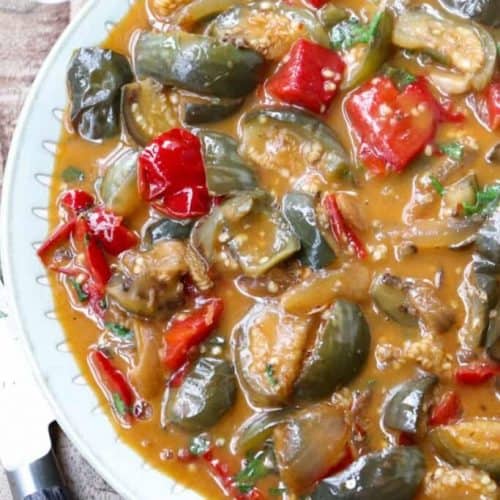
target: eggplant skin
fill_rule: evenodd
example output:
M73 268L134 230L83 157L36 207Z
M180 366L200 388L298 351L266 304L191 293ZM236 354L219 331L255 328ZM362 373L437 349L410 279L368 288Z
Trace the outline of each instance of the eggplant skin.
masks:
M195 432L205 430L216 424L232 407L235 401L237 389L236 377L231 363L222 359L205 357L198 360L185 379L172 401L168 403L166 411L167 421L171 421L185 430Z
M498 0L440 0L441 4L448 10L461 16L493 27L500 27L500 12Z
M261 55L251 49L240 49L232 45L220 43L211 37L180 32L167 34L143 32L137 40L133 54L135 72L138 79L150 77L165 85L174 86L203 95L233 98L243 97L253 91L263 76L264 60Z
M500 266L500 208L497 208L489 217L479 231L476 241L476 246L479 254L483 257L489 260L497 266Z
M320 399L331 394L335 389L347 384L353 380L363 368L369 353L371 341L370 329L362 312L358 305L344 300L338 300L331 309L327 320L318 333L312 351L305 361L301 372L295 384L295 398L301 400L313 400Z
M425 463L423 453L416 447L409 447L397 446L375 453L364 455L339 474L330 477L321 481L311 495L311 500L413 500L425 473Z
M97 47L79 48L75 51L70 62L67 74L67 86L70 102L70 117L72 124L83 138L94 141L113 136L119 132L120 99L122 86L132 81L133 75L129 63L125 57L115 52Z

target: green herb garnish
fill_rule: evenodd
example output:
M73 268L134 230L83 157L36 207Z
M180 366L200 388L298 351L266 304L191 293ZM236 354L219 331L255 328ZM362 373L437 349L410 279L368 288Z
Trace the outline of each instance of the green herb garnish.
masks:
M192 438L188 448L190 453L195 456L202 456L210 449L211 443L206 435L200 435Z
M69 166L62 172L61 176L64 182L68 183L72 183L81 182L85 179L85 175L83 171L78 168L74 166Z
M6 318L8 315L4 312L0 310L0 319Z
M453 142L446 143L439 145L439 149L442 153L447 155L450 158L458 162L462 160L464 156L464 146L460 143L455 141Z
M444 196L445 189L443 185L434 175L430 175L429 177L431 184L435 190L440 196Z
M125 403L119 394L115 392L112 395L114 408L121 417L125 416L131 412L131 410Z
M277 380L275 375L274 366L271 364L267 364L265 369L266 375L269 381L272 386L277 386L278 384L278 380Z
M129 329L117 323L105 323L105 326L107 330L108 330L115 335L123 339L129 340L133 338L133 332Z
M272 487L268 489L268 492L270 496L280 496L287 492L287 489L283 487Z
M390 66L387 66L384 70L384 74L390 78L400 90L405 88L412 83L416 82L416 77L402 68L398 68Z
M360 23L358 19L353 18L338 24L331 30L331 41L334 48L346 50L357 44L362 43L370 44L375 39L382 16L381 12L374 16L374 17L370 23L365 25Z
M77 295L79 302L83 303L88 301L89 299L89 294L84 291L81 284L77 282L74 278L70 278L69 281L72 286L74 289Z
M260 452L249 458L244 468L236 475L235 480L236 485L240 492L247 493L253 489L258 480L268 475L271 471L264 464L266 453Z
M476 193L476 200L475 204L470 204L466 202L463 205L465 216L471 216L477 214L485 215L494 210L500 204L500 184L494 184L494 185L486 187Z

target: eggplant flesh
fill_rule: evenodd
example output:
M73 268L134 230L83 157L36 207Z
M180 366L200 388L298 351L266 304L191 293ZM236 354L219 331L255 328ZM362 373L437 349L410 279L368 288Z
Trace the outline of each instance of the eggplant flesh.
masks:
M423 454L417 447L409 446L397 446L378 452L365 455L360 458L343 471L335 475L321 481L311 495L312 500L371 500L375 499L406 500L413 500L425 473L425 463Z
M211 95L219 97L236 98L242 97L253 91L261 80L264 60L257 52L249 49L241 49L228 44L223 44L211 37L181 32L172 32L167 34L148 32L144 32L139 35L133 51L134 70L138 79L152 78L165 85L173 86L203 95Z

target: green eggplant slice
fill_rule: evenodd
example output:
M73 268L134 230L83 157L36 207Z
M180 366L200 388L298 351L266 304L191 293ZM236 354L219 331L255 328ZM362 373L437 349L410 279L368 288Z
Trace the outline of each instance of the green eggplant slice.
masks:
M314 201L313 197L305 193L295 192L286 194L282 201L282 209L285 217L291 226L294 232L301 242L301 251L299 254L302 263L316 270L329 266L335 260L336 255L320 231L315 211Z
M292 107L284 106L274 106L255 109L244 115L240 123L241 154L250 159L263 168L279 170L285 164L290 170L291 175L300 175L308 168L312 168L318 171L328 180L334 180L344 176L350 171L350 161L347 153L331 129L321 120L309 113ZM287 147L283 148L281 144L286 139Z
M363 456L357 460L342 472L321 481L311 496L311 500L372 500L376 499L399 500L413 500L424 477L425 471L425 463L423 454L417 447L409 446L396 446L398 447L387 448L380 452L371 453Z
M257 182L253 171L238 153L238 143L230 136L222 133L202 129L196 132L202 143L203 155L206 168L207 184L210 192L215 195L225 195L239 191L250 191L257 188Z
M488 218L484 224L480 229L476 241L477 252L483 257L491 261L496 265L500 265L500 208L497 208Z
M319 9L317 14L320 21L323 26L326 30L330 30L334 26L348 18L349 14L348 14L347 10L334 5L331 3L327 3Z
M500 13L497 0L440 0L442 5L453 13L472 20L494 27L499 28L500 26Z
M135 82L124 86L122 90L121 112L123 128L130 139L141 146L145 146L153 139L162 133L167 131L179 125L176 108L167 95L163 90L162 86L153 80L149 78L139 82Z
M220 41L250 48L260 53L268 60L279 60L287 53L293 43L300 38L308 38L324 46L329 46L328 35L314 14L305 9L301 9L289 6L268 6L261 2L248 5L239 5L222 13L211 23L210 34L216 37Z
M147 225L144 232L144 243L149 248L159 241L170 240L185 240L189 238L194 222L191 220L178 220L170 218L163 218Z
M229 236L227 244L246 276L255 277L260 276L276 265L290 257L300 250L300 242L293 232L287 221L283 217L280 211L273 207L269 196L261 191L242 193L224 202L221 207L224 219L224 227ZM258 241L254 238L257 233L259 236Z
M70 62L67 74L67 85L70 103L70 118L73 126L82 138L93 141L111 137L119 133L120 125L120 94L122 86L132 81L133 75L129 63L125 57L115 52L97 47L79 48L74 52Z
M301 493L308 489L319 477L324 477L344 456L349 437L348 427L342 410L326 403L320 403L295 412L283 423L274 428L274 450L281 478L293 492Z
M373 28L373 32L368 43L364 49L363 55L356 64L352 65L348 70L341 86L343 90L350 90L360 85L375 75L390 56L392 31L393 33L394 20L392 14L387 8L376 14L375 21L372 21Z
M387 273L383 273L374 277L370 290L370 294L375 304L382 312L395 321L403 325L412 327L418 325L418 319L410 305L408 294L404 281L398 277Z
M384 426L390 429L413 434L417 433L420 420L422 416L422 411L425 397L432 388L438 381L437 377L433 375L424 375L423 377L405 382L396 387L390 396L385 406L384 411L383 420Z
M236 328L233 335L233 356L236 369L239 379L247 397L255 405L261 407L270 407L283 406L289 400L293 390L293 385L299 374L307 343L308 335L312 325L311 320L285 314L274 304L256 304L247 314L242 321Z
M141 198L138 191L137 180L137 166L138 152L134 150L129 150L112 165L107 168L100 186L100 193L106 207L111 210L117 215L125 217L132 215L139 207L141 203Z
M184 429L191 432L204 431L215 425L234 405L237 389L237 383L231 363L219 358L202 357L194 365L173 397L169 394L165 405L163 418L164 426L171 422Z
M452 464L467 466L471 466L482 469L492 475L496 480L500 480L500 420L478 418L449 425L439 426L432 430L430 434L431 440L439 455Z
M369 354L371 339L369 326L359 306L350 302L339 300L330 309L325 323L321 325L313 345L304 361L301 372L295 384L295 398L299 400L316 400L330 395L337 389L350 383L360 372L364 366Z
M498 302L495 309L492 310L496 313L490 317L485 339L485 348L488 355L491 359L497 362L500 362L500 302Z
M242 97L253 91L261 80L264 60L257 52L249 49L240 49L231 45L221 43L211 37L180 32L173 32L166 34L150 32L142 32L139 37L133 51L134 68L138 79L152 78L165 85L173 86L200 94L231 98Z
M183 97L183 121L188 125L198 125L220 121L231 116L240 109L244 101L244 98L195 98L191 97Z
M478 91L483 90L491 80L496 67L496 45L491 35L482 27L472 22L466 22L438 17L426 11L420 9L406 11L397 18L392 38L395 45L407 49L424 52L430 55L440 63L457 71L441 70L434 68L430 71L429 77L432 82L448 93L459 94L472 89Z

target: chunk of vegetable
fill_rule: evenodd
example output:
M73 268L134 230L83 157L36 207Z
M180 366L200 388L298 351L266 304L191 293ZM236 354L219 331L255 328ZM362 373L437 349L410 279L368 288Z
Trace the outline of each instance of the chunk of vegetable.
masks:
M447 425L458 419L462 413L462 407L459 395L454 391L447 391L432 409L428 422L430 426Z
M369 326L359 306L350 302L338 300L328 312L327 318L318 331L314 344L305 358L301 372L295 384L294 394L297 399L316 400L330 395L334 390L350 383L362 370L369 354L371 339Z
M140 194L144 200L153 202L155 208L169 216L181 219L199 216L208 213L210 206L210 197L208 191L200 140L190 132L184 129L173 129L158 137L142 151L139 157L138 182Z
M301 245L300 259L303 263L316 270L326 267L332 263L335 259L335 254L321 233L316 216L313 197L307 194L298 192L294 192L286 194L282 201L282 209L286 219L287 219L296 235L300 239Z
M293 390L293 385L300 371L303 358L307 343L308 333L312 324L310 320L285 314L274 305L257 304L249 312L238 326L234 333L233 354L236 368L242 385L248 398L255 404L259 406L272 406L281 405L287 402Z
M324 28L328 30L334 26L347 18L349 14L346 10L333 4L329 2L324 5L318 10L317 15Z
M333 132L325 123L308 113L291 107L281 106L259 108L244 115L240 123L241 153L255 162L262 168L273 169L277 170L285 164L289 168L291 175L300 175L309 168L318 171L328 180L339 178L348 172L350 167L350 161L347 153Z
M412 434L417 434L419 424L423 416L422 413L424 402L426 396L438 380L436 376L432 375L425 375L423 377L405 382L394 389L389 398L384 408L383 421L384 425L390 429Z
M422 79L410 84L400 92L389 77L382 76L372 80L351 94L347 99L345 108L355 134L359 141L358 154L366 167L378 174L403 171L425 148L433 139L438 121L437 102ZM412 112L415 108L418 113Z
M500 265L500 208L497 208L489 217L479 231L476 243L477 249L480 255L494 263L496 265Z
M379 309L393 320L403 325L412 327L418 325L418 319L415 311L411 308L408 296L408 286L400 278L389 273L385 273L375 276L371 284L370 293L374 302Z
M440 0L441 4L453 12L460 15L465 18L470 19L495 27L500 27L500 16L496 0Z
M198 345L202 342L211 334L221 318L224 307L223 299L214 298L206 301L199 307L190 313L183 319L174 319L170 326L165 330L162 355L162 359L167 369L173 372L180 368L187 361L189 350Z
M100 193L106 207L117 215L126 217L131 215L140 207L141 200L137 186L137 166L138 152L133 150L129 150L113 164L108 167L104 175L100 188Z
M277 71L266 83L266 88L272 95L288 104L297 105L317 113L325 113L338 91L341 79L346 65L337 53L320 45L301 38L293 45L284 62Z
M460 74L454 74L433 69L429 75L432 82L449 93L462 93L470 89L483 90L491 80L496 66L496 48L494 40L488 32L478 25L468 22L467 23L438 17L424 10L409 10L398 16L393 34L393 42L400 47L412 50L419 50L429 53L440 62L457 70Z
M44 264L44 265L48 265L51 256L56 249L68 242L72 233L75 231L76 219L72 219L69 221L61 225L52 233L48 237L37 250L37 254Z
M219 421L233 406L236 399L237 383L232 366L228 361L217 358L202 357L198 360L190 371L174 396L168 395L168 400L164 407L162 417L162 424L164 428L170 421L189 432L197 432L209 429Z
M307 38L326 47L329 46L328 36L314 14L306 9L284 5L268 7L261 3L254 3L247 6L237 6L219 15L212 24L210 32L219 40L250 48L260 53L268 60L279 60L284 56L294 42L300 38Z
M446 187L443 194L442 201L442 209L441 213L445 217L462 215L464 211L464 207L474 205L476 201L476 193L479 187L477 177L474 173L470 173L457 181L451 185Z
M149 32L143 32L139 37L135 46L133 56L135 72L139 79L150 77L165 85L174 86L201 94L235 98L244 96L252 91L260 81L263 65L263 59L257 52L247 49L241 49L229 44L223 44L211 37L186 33L181 31L166 34Z
M247 192L239 195L221 204L221 211L224 217L224 226L229 238L227 243L234 256L238 261L245 275L252 277L259 276L297 252L300 248L300 243L288 223L277 209L272 206L270 198L262 192ZM257 242L253 239L253 234L264 234Z
M364 455L343 471L320 482L318 486L311 495L312 500L371 500L375 498L397 500L413 500L425 473L425 463L423 454L418 448L410 446L399 446L386 449L382 451Z
M85 211L91 208L95 203L95 198L90 194L85 191L78 189L72 189L63 192L59 199L60 204L68 213L71 217L75 217L80 213Z
M293 492L301 493L331 470L343 458L348 440L348 428L342 411L326 403L318 404L297 412L284 423L274 429L274 449L281 478Z
M359 264L346 264L342 268L326 272L318 273L314 275L310 278L297 285L292 287L284 293L281 299L281 304L284 310L292 314L302 315L314 313L331 304L337 298L342 298L358 302L365 300L368 295L368 291L370 284L370 273L367 268Z
M203 156L206 168L206 172L208 188L211 193L215 195L225 195L239 191L250 191L257 188L257 182L253 171L238 153L238 144L231 136L218 132L206 130L200 130L197 134L202 144Z
M490 358L497 362L500 362L500 300L492 311L493 313L489 319L489 323L485 339L485 348Z
M488 124L492 130L496 130L500 125L500 82L492 82L488 87L486 91L486 98L488 113Z
M234 114L242 105L245 99L241 98L227 98L223 99L219 98L194 98L190 96L189 98L183 97L183 119L186 124L191 125L196 125L214 122L222 120Z
M184 240L188 239L194 224L193 220L185 219L180 220L168 218L162 218L147 225L144 234L143 242L149 249L155 244L161 241L170 240Z
M144 80L126 85L122 88L121 108L123 128L131 140L141 146L146 146L149 142L162 133L179 126L178 111L161 85L150 78Z
M116 135L119 131L119 115L121 87L134 79L129 64L125 57L115 52L97 47L80 48L75 51L70 62L67 75L67 84L70 102L70 118L73 125L84 139L91 140L99 140Z
M477 418L445 426L438 427L431 431L430 436L436 450L443 458L453 464L473 466L485 470L498 480L500 476L500 421L493 419L481 419Z

